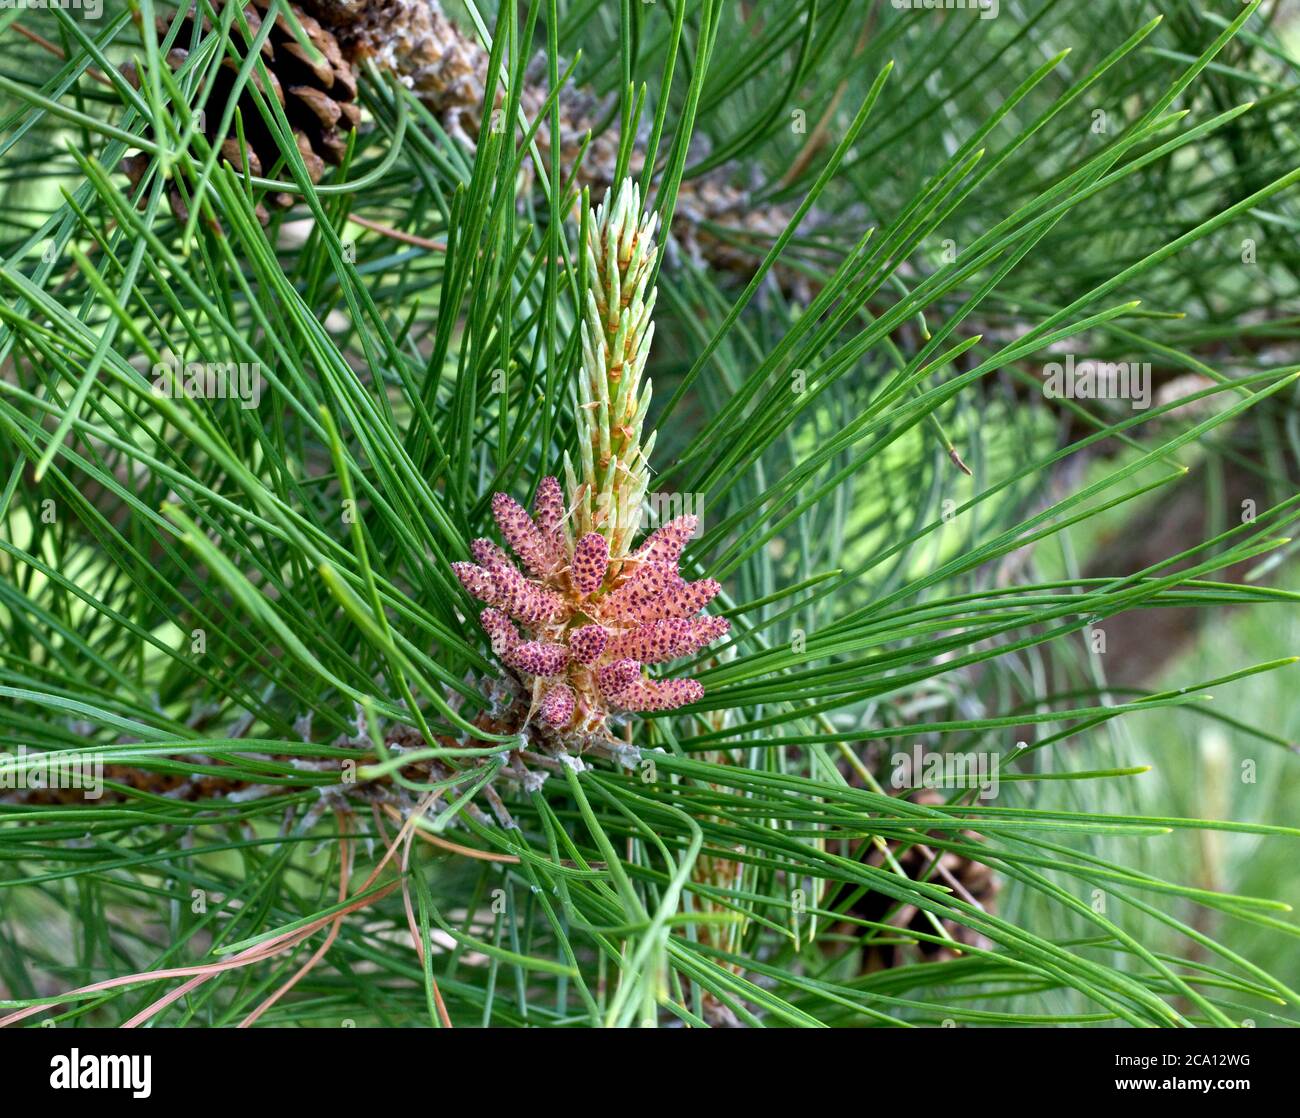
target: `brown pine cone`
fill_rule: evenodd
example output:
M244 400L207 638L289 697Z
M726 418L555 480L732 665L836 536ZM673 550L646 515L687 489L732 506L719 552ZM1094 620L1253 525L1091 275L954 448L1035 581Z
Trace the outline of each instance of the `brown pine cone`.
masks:
M334 35L293 3L289 6L321 58L314 62L283 15L279 16L261 50L271 81L271 91L284 110L312 183L319 182L327 164L340 165L347 147L348 137L360 121L356 78ZM241 172L244 168L234 123L223 136L217 133L228 106L239 67L237 60L226 56L204 110L202 129L208 142L220 148L221 157ZM279 148L255 104L251 90L246 87L237 101L248 152L248 172L257 177L271 171L279 157ZM189 11L166 59L174 70L183 65L193 38L195 9ZM271 0L248 0L243 9L252 35L257 35ZM139 153L124 160L122 168L136 188L150 164L150 156ZM170 205L178 220L187 221L190 213L179 188L171 181L167 191ZM282 192L270 194L266 200L279 209L292 205L295 196ZM232 34L241 45L249 45L236 22ZM126 77L139 86L133 65L126 67ZM168 31L168 23L159 18L159 37ZM255 72L249 83L266 92ZM258 220L267 221L267 211L259 203ZM202 31L208 35L214 28L205 17Z

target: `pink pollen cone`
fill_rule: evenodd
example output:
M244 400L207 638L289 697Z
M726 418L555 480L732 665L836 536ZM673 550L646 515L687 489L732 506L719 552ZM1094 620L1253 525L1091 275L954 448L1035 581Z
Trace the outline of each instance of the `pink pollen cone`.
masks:
M490 637L494 654L502 657L521 643L520 635L505 613L497 609L489 608L482 611L480 618L481 624Z
M665 662L691 653L730 631L729 624L724 618L707 617L696 619L661 619L623 633L610 643L608 650L611 656L633 658L644 664Z
M598 672L598 684L601 692L607 697L611 697L633 685L641 678L641 666L636 660L624 659L607 665Z
M565 605L562 599L553 592L528 580L511 564L497 563L490 572L502 607L513 617L526 624L552 620L565 612Z
M576 698L572 689L566 683L556 683L545 694L539 708L540 717L550 725L558 729L564 727L571 721L576 705Z
M569 654L566 646L538 641L527 641L514 648L504 657L511 665L528 674L543 677L550 677L560 675L568 664Z
M477 538L471 542L470 550L476 562L485 569L489 569L498 563L509 563L510 559L504 550L490 540L483 538Z
M453 562L451 566L454 574L469 593L480 601L497 605L501 604L500 595L489 572L474 564L463 562Z
M573 658L579 663L586 665L593 664L605 650L608 639L608 633L601 625L586 625L570 631L568 635L568 645Z
M558 544L559 532L563 519L564 509L563 491L557 479L552 476L546 476L539 482L534 501L534 519L541 532Z
M676 563L685 547L694 534L698 526L698 516L686 515L663 524L649 536L635 554L635 558L644 562L659 562Z
M553 565L553 550L525 509L506 493L495 493L492 499L492 512L503 537L531 572L539 577L547 575Z
M704 693L703 685L693 679L646 680L642 678L611 697L612 702L630 711L658 711L675 709L700 699Z
M712 579L704 579L671 588L650 601L639 603L632 613L635 618L644 622L667 618L686 618L696 613L720 592L720 583Z
M587 595L598 589L604 580L609 562L609 548L605 537L598 533L588 533L581 538L575 546L571 563L571 580L574 588L579 594Z

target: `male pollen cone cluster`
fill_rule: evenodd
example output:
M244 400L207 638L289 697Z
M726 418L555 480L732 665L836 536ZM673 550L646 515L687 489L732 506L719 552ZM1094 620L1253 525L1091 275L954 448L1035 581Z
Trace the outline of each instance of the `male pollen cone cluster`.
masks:
M704 687L695 679L646 679L642 668L693 653L729 631L726 618L697 615L721 589L714 579L687 581L679 574L679 556L697 526L695 516L682 516L659 527L622 564L619 573L611 578L609 543L599 532L588 532L571 544L563 529L564 499L558 480L547 476L539 485L532 516L504 492L493 495L492 510L500 531L529 574L524 574L501 548L488 539L476 539L470 548L476 562L452 564L458 578L471 594L489 605L480 615L497 657L532 683L538 717L553 729L598 732L612 711L666 711L700 699Z
M470 547L475 563L455 563L452 568L469 593L487 604L480 617L498 658L532 684L535 711L543 723L560 732L599 734L612 711L667 711L700 699L704 689L696 679L650 679L642 668L692 654L730 631L726 619L700 613L721 589L714 579L686 581L679 571L680 555L699 524L696 516L683 516L659 526L633 553L628 551L640 525L654 435L642 446L640 436L650 397L650 382L640 382L653 332L654 216L642 216L639 188L625 180L612 204L608 191L589 228L586 299L578 415L580 475L565 456L568 502L557 478L547 476L539 483L532 515L505 493L494 493L491 510L502 536L523 565L523 571L492 540L476 539Z

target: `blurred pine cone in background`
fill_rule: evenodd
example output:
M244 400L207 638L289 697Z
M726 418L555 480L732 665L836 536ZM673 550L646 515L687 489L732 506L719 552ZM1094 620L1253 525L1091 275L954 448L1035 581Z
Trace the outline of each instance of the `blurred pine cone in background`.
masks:
M906 938L909 931L935 937L937 930L925 913L913 904L899 906L893 898L872 889L849 906L847 912L858 919L888 923L898 928L900 935L866 946L861 963L863 974L916 962L949 960L960 956L963 945L991 949L991 942L971 928L944 918L941 922L944 932L953 938L951 948L922 938L911 947L893 940ZM899 867L908 880L929 882L952 889L957 898L988 912L995 912L999 883L990 867L963 855L918 844L903 846L890 844ZM908 796L912 803L931 806L945 802L944 796L932 789L923 788ZM872 867L885 869L885 858L878 846L872 845L863 860ZM962 838L969 841L978 838L971 832L962 832ZM853 933L847 924L838 930Z

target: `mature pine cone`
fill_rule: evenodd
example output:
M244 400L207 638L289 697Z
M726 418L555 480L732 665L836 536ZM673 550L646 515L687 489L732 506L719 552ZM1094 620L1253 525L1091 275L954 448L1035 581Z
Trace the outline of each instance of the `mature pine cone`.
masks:
M293 3L289 5L307 38L322 58L314 62L296 37L287 18L280 14L261 50L271 81L271 90L283 108L312 182L319 181L327 164L339 165L346 150L349 133L356 128L360 116L355 76L334 35ZM226 56L204 110L202 125L207 142L220 147L221 157L242 172L241 150L233 124L223 136L217 133L231 96L240 64ZM237 101L248 152L248 172L258 176L271 172L279 157L279 149L247 86ZM166 60L174 70L183 65L193 41L195 10L186 14ZM248 0L243 9L252 35L257 35L271 0ZM125 160L122 167L135 188L149 166L149 155L140 153ZM168 199L178 220L188 220L188 208L176 183L168 183ZM294 203L294 195L274 192L266 201L283 209ZM244 48L249 42L236 22L231 33ZM159 18L159 37L168 31L168 23ZM212 33L212 22L203 18L203 34ZM133 66L127 67L127 78L138 85ZM258 205L258 216L264 223L268 216L264 206ZM265 91L256 73L249 81Z

